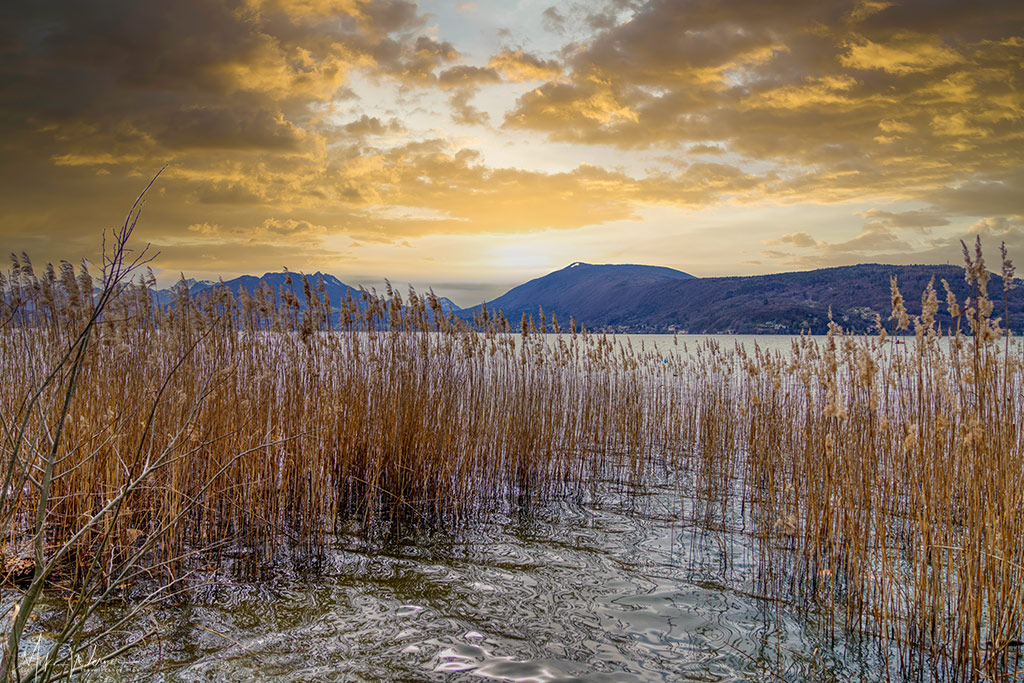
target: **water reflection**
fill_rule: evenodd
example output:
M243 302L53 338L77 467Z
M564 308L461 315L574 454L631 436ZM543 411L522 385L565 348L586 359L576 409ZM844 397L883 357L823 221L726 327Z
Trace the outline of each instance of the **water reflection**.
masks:
M139 671L158 672L157 680L228 681L271 678L282 681L475 680L482 678L512 681L706 681L802 679L812 666L824 680L859 678L866 669L840 645L832 648L807 619L797 619L786 606L753 595L752 539L737 531L704 533L678 525L680 500L674 487L664 486L638 497L612 493L586 504L560 500L537 508L529 514L499 517L474 529L409 538L386 547L368 548L351 539L339 539L339 547L330 553L322 577L282 576L271 582L242 585L217 576L196 602L162 610L155 618L174 627L169 637L132 654L104 675L132 679Z

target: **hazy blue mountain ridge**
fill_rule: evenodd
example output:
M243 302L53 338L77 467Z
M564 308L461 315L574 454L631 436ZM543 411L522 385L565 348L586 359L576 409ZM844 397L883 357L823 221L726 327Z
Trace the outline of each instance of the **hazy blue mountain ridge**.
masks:
M635 310L643 304L643 297L649 296L650 288L669 283L694 279L692 275L666 267L628 264L607 264L599 265L576 262L564 268L518 286L486 304L489 310L502 310L515 327L523 314L536 316L541 306L548 318L555 314L563 326L567 327L571 316L578 320L598 320L605 321L621 312ZM461 316L470 320L480 309L480 305L462 310Z
M286 284L289 273L283 272L272 272L259 276L245 275L222 282L237 296L244 290L252 294L265 284L269 286L278 298L283 288L291 289L300 303L302 310L306 306L302 273L290 273L292 281L291 285ZM315 294L321 277L324 284L324 289L335 311L349 294L360 308L364 308L364 303L361 298L359 288L348 285L333 275L318 272L305 275ZM191 296L202 295L220 286L221 282L186 280ZM444 313L457 312L462 310L447 297L437 297ZM172 288L156 291L157 300L161 303L169 303L172 299Z
M891 331L890 277L896 275L910 314L920 314L922 292L933 277L940 304L938 323L947 331L953 324L946 310L942 279L946 280L962 305L970 293L961 266L865 264L767 275L699 278L672 268L631 264L590 264L578 262L525 283L486 303L489 312L503 311L515 330L524 314L538 321L541 307L548 321L556 314L562 328L568 329L570 317L590 329L637 333L647 332L730 333L736 334L826 332L830 307L835 321L848 330L864 333L875 329L877 315ZM243 276L224 282L237 296L243 289L253 292L264 282L279 296L288 274L280 272L254 276ZM363 308L359 290L328 274L316 273L307 276L314 291L321 276L335 311L348 293ZM1024 330L1024 287L1008 292L1010 328L1018 332ZM989 282L989 295L996 303L995 316L1006 317L1001 279L995 274ZM445 310L470 321L481 311L480 305L462 310L447 298L439 298ZM220 285L209 281L185 281L193 295L199 295ZM290 287L304 307L302 275L293 273ZM155 294L162 302L170 301L170 290L161 290Z
M970 295L961 266L863 264L806 271L754 276L695 278L679 271L640 266L592 266L573 274L574 265L531 281L487 303L488 310L502 309L515 327L523 313L537 317L541 306L546 314L556 312L560 321L567 322L569 314L590 329L606 329L622 332L667 332L751 334L762 333L794 334L803 331L825 333L830 307L835 321L848 330L863 332L876 329L876 314L892 330L890 276L896 276L908 310L914 315L921 312L921 296L933 276L940 304L938 323L948 330L954 324L946 311L945 292L940 280L946 280L961 303ZM1010 290L1008 300L1011 329L1024 330L1024 289ZM1001 278L994 274L989 283L989 296L997 303L994 316L1005 317ZM479 307L464 310L460 315L470 318Z

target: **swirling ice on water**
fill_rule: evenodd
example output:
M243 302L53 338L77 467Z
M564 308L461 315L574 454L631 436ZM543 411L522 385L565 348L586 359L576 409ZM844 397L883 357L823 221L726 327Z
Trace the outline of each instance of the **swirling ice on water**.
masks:
M373 552L338 551L328 575L302 580L296 578L267 585L224 585L209 594L203 604L164 610L159 618L175 626L174 639L139 651L106 674L130 677L131 672L158 670L167 681L230 681L254 678L287 681L465 680L544 681L735 681L766 678L781 665L766 663L780 653L809 658L819 644L812 629L750 594L752 540L738 533L694 536L694 530L681 528L673 508L673 491L667 488L641 505L612 503L584 506L562 501L541 507L527 518L499 519L468 532L441 534Z

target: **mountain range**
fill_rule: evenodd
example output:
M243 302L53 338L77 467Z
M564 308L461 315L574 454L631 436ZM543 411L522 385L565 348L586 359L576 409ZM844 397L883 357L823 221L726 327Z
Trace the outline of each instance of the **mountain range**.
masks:
M826 333L830 308L835 321L850 331L865 332L875 328L876 314L887 324L891 309L890 276L896 276L910 314L921 313L921 295L933 277L941 306L936 321L947 330L953 323L945 307L944 278L961 303L970 293L959 266L865 264L758 276L696 278L684 272L662 266L574 264L519 286L485 305L491 312L501 308L515 327L523 313L538 320L541 307L548 318L554 313L565 328L570 316L590 329L603 329L621 332L664 332L755 334L762 333L793 334L803 331ZM1024 290L1011 288L1008 299L1009 319L1014 330L1024 329ZM989 295L997 303L995 315L1005 317L1001 277L994 275L989 283ZM471 320L480 306L464 309L459 315Z
M292 282L291 286L287 284L289 273L283 272L272 272L259 276L245 275L222 282L237 296L243 289L252 294L264 284L269 286L278 296L283 288L291 289L304 308L305 304L302 273L290 273ZM325 291L329 297L332 307L336 308L349 294L362 309L365 305L360 296L359 288L345 284L333 275L317 272L305 275L314 291L322 277ZM212 290L222 283L211 281L202 281L186 279L184 282L193 296ZM447 297L438 297L438 301L444 313L456 313L462 310ZM156 291L155 295L159 303L169 303L173 296L171 288Z
M954 324L945 307L944 279L961 303L970 295L961 266L865 264L767 275L699 278L673 268L630 264L590 264L577 262L518 286L485 304L490 312L502 310L516 330L523 315L540 320L541 309L549 322L554 313L563 329L568 329L570 318L589 329L633 333L672 333L793 334L805 331L818 334L826 332L830 310L835 321L849 331L866 332L875 329L877 316L892 330L889 320L891 309L890 276L895 276L912 316L921 312L921 295L933 277L941 306L936 321L947 330ZM1024 288L1011 289L1004 305L1001 277L992 275L988 292L997 305L994 315L1004 317L1008 308L1011 330L1024 330ZM243 289L254 291L263 282L278 292L286 286L287 272L241 277L224 282L236 294ZM315 288L320 277L334 307L349 294L362 306L359 291L333 276L319 272L307 277ZM471 322L482 311L482 305L461 309L447 298L438 297L444 310ZM198 294L220 284L207 281L186 281L191 293ZM300 301L304 301L301 276L293 274L291 287ZM170 300L170 290L161 290L155 295L162 301Z

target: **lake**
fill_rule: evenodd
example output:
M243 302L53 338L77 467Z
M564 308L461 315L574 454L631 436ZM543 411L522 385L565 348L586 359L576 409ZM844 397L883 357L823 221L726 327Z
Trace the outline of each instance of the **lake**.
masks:
M758 544L749 510L741 508L739 495L700 499L694 471L671 471L667 463L638 490L611 479L583 492L518 508L510 504L488 518L453 529L435 529L370 543L363 534L336 533L315 557L293 556L262 581L247 581L231 571L231 561L194 572L188 601L160 604L132 627L137 635L157 624L165 635L108 664L100 674L110 680L229 681L259 678L287 681L471 681L483 678L512 681L613 681L876 680L882 659L878 642L845 637L838 622L784 597L767 597L758 585ZM681 353L709 340L787 353L794 336L618 335L617 342L669 354ZM96 626L113 623L131 603L107 605ZM700 510L710 511L714 524L696 524ZM46 631L32 637L45 643Z
M144 671L162 681L226 681L268 678L284 681L474 681L482 678L511 681L736 681L823 676L823 680L872 680L870 657L850 642L831 639L809 616L778 601L758 598L753 579L754 544L737 516L732 528L710 532L680 526L681 506L696 503L666 481L640 493L608 487L585 502L559 500L516 514L505 514L475 528L408 538L371 548L343 536L321 561L318 574L282 571L274 581L256 584L237 583L229 576L209 575L191 604L160 609L151 619L172 629L170 638L131 653L103 674L127 681Z

